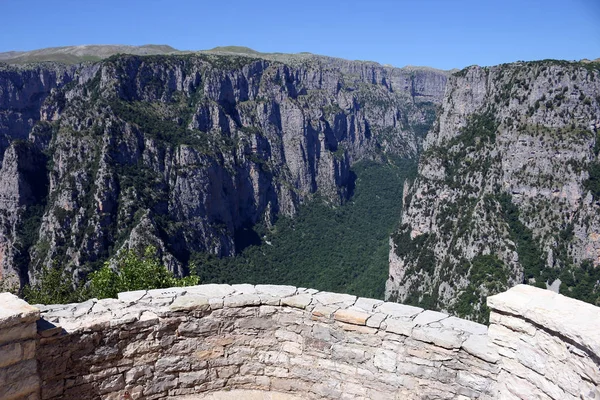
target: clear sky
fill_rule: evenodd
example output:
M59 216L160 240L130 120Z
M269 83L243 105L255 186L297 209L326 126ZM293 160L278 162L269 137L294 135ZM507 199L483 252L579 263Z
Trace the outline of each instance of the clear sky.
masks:
M600 57L600 0L313 0L170 0L0 0L0 51L27 50L48 47L83 44L168 44L181 50L197 50L226 45L243 45L265 52L309 52L352 59L369 60L400 66L409 65L426 65L443 69L460 68L473 64L490 65L521 60L555 58L571 60Z

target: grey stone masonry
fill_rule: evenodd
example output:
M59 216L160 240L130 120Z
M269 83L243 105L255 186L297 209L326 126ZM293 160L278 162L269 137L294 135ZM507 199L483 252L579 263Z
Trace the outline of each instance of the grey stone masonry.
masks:
M592 305L557 294L549 290L542 290L526 285L519 285L506 292L488 298L488 305L492 311L490 317L489 338L491 345L500 355L501 372L498 377L498 397L504 399L552 399L557 400L600 399L600 371L599 367L600 355L600 309Z
M37 333L36 322L39 318L40 313L38 309L29 305L24 301L9 293L0 293L0 399L5 400L23 399L38 400L40 391L40 381L38 373L36 357L36 341Z
M134 399L160 399L229 389L274 391L311 399L443 399L492 398L498 372L497 357L486 343L486 326L414 307L348 295L287 286L257 285L208 285L190 287L120 293L118 299L91 300L78 304L38 306L41 311L36 352L43 399L117 399L127 389Z
M126 390L135 399L166 399L229 391L270 391L289 398L328 399L598 399L598 322L598 308L539 289L519 286L489 299L491 328L441 313L406 305L288 286L210 284L190 287L120 293L118 299L90 300L83 303L33 307L9 294L0 294L0 399L119 399Z

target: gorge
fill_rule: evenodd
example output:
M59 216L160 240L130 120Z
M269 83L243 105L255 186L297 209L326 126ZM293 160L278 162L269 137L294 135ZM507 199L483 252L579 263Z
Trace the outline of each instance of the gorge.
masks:
M344 60L308 54L264 54L236 47L203 52L179 52L169 47L107 48L91 62L87 50L64 48L50 56L45 52L8 59L0 67L0 275L4 288L38 283L44 269L62 268L74 283L84 283L88 275L126 250L153 246L163 263L178 276L199 271L204 282L234 282L299 284L297 279L309 277L302 285L379 297L447 312L481 322L489 320L485 298L522 282L549 288L588 302L597 303L600 258L599 181L600 70L598 62L536 61L444 71L418 67L395 68L368 62ZM325 213L298 212L318 204L333 221L349 219L350 205L374 202L379 196L386 198L377 206L387 208L394 199L402 214L386 214L385 234L391 233L387 285L381 238L364 240L378 248L372 259L325 258L313 248L294 246L292 259L289 244L281 245L281 232L301 244L313 236L302 223L312 214L312 230ZM374 190L363 183L385 182L393 173L395 190L380 184L369 201L354 192ZM335 237L314 236L313 243L339 243L352 234L334 230ZM298 271L285 260L308 260ZM416 178L409 170L418 163ZM42 55L53 62L37 62Z

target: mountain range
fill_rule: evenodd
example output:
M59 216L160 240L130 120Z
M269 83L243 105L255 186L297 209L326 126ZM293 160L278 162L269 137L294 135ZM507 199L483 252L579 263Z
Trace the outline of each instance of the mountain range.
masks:
M178 274L186 274L195 254L234 258L247 247L261 244L280 218L293 218L301 208L317 202L331 208L344 207L354 198L357 166L367 161L386 166L393 158L419 163L416 178L405 180L397 231L391 235L386 298L448 311L480 321L486 316L485 297L522 281L553 289L595 303L600 260L600 170L598 129L600 125L600 67L597 61L572 62L549 60L445 71L424 67L396 68L363 61L352 61L310 54L261 53L247 48L232 46L197 52L177 50L168 46L79 46L0 54L0 273L3 280L24 285L35 280L42 268L61 266L80 280L126 248L156 247L165 265Z

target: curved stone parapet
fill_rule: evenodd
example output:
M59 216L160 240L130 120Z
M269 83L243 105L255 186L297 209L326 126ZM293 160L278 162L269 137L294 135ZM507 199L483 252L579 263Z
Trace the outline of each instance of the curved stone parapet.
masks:
M493 311L490 316L489 336L491 344L501 355L501 372L499 376L498 398L575 400L580 399L600 399L600 309L592 305L563 296L549 290L542 290L526 285L519 285L504 293L488 298L488 305Z
M563 335L561 325L551 314L557 310L576 313L586 309L585 318L591 318L597 308L534 288L516 287L505 293L490 298L491 328L444 314L406 305L288 286L256 285L211 285L121 293L118 299L92 300L77 304L32 307L7 293L0 297L0 361L0 394L1 399L119 399L126 390L134 399L193 398L222 398L226 391L242 391L266 398L343 399L543 399L594 398L600 378L596 354L596 330L571 328ZM569 323L577 322L557 312L556 316ZM3 362L6 354L11 354L11 363ZM24 334L14 334L18 325ZM37 319L37 330L31 327Z

